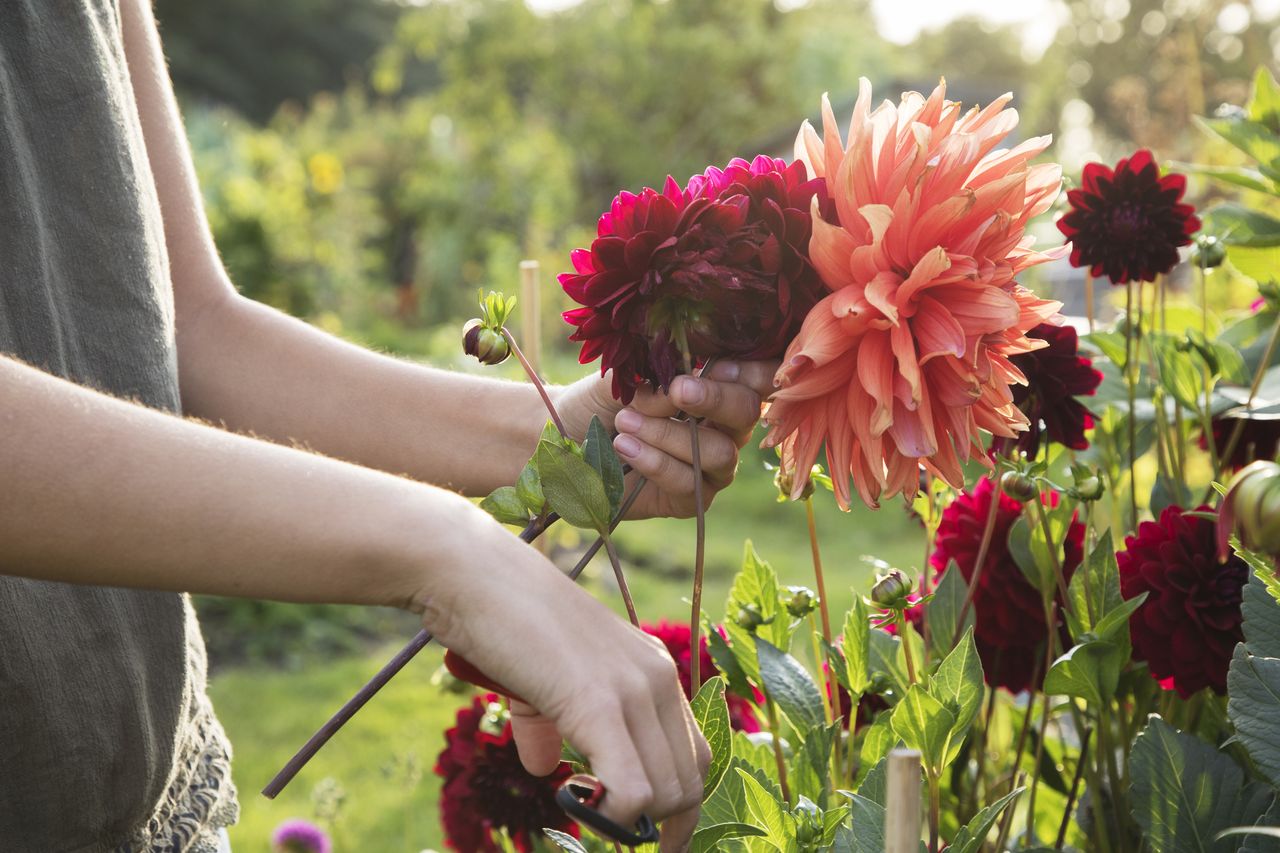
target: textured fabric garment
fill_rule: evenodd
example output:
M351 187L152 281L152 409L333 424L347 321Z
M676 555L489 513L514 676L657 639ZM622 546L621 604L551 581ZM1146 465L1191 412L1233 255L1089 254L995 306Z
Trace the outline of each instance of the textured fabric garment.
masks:
M160 212L125 65L118 0L0 0L0 351L61 377L160 409L179 411L172 299ZM204 648L188 599L180 594L58 584L5 576L21 567L0 565L0 852L23 853L62 851L188 851L216 837L216 824L235 820L225 739L204 696Z

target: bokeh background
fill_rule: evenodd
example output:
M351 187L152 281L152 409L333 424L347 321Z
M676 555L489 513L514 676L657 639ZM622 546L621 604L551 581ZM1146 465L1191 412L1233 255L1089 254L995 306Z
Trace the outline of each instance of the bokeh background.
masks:
M1052 133L1069 181L1089 159L1113 160L1145 145L1166 161L1237 161L1195 128L1195 117L1245 99L1252 70L1280 58L1280 0L637 0L224 0L218 4L157 0L156 8L218 246L241 291L351 340L403 357L466 371L459 334L481 288L520 292L519 261L541 262L541 370L559 382L583 375L558 314L567 304L553 281L574 247L589 244L596 219L617 190L659 184L669 172L679 180L736 156L789 156L797 127L829 90L838 116L848 115L860 75L872 78L878 98L931 88L945 75L951 96L972 105L1011 90L1022 116L1020 137ZM238 853L268 851L270 830L288 816L316 819L333 833L338 850L407 851L442 848L432 767L454 713L464 702L434 681L439 653L425 652L346 727L276 802L256 793L285 760L417 627L413 618L393 611L200 598L213 669L212 693L234 745L244 816L231 835ZM736 486L719 498L709 518L707 610L717 618L747 537L790 583L811 583L803 509L776 503L764 453L748 448ZM842 515L820 494L819 528L837 610L873 570L871 557L917 571L925 556L916 524L899 504ZM693 524L661 520L625 525L618 538L640 611L647 618L685 619ZM1082 312L1078 273L1063 264L1037 268L1026 284ZM572 531L561 531L550 545L554 556L568 562L583 545ZM617 601L609 572L595 565L585 580L602 599ZM1201 205L1222 189L1193 182L1191 199ZM1036 231L1046 243L1060 239L1047 216Z

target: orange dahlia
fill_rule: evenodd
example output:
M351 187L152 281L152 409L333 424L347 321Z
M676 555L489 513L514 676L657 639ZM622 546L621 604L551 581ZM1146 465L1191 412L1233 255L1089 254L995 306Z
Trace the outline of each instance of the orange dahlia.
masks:
M766 445L781 447L784 469L793 472L797 496L824 442L839 505L850 506L849 477L864 502L874 507L882 494L915 494L921 466L959 489L963 485L962 461L985 456L979 429L1010 439L1028 428L1028 420L1014 403L1010 385L1026 381L1009 357L1044 347L1045 341L1029 339L1025 332L1044 322L1054 322L1061 303L1040 299L1014 281L1029 266L1066 255L1070 246L1037 253L1024 233L1029 219L1047 210L1060 190L1060 166L1029 164L1050 142L1049 136L1030 139L1008 151L996 147L1018 122L1007 95L983 108L963 113L959 103L947 100L943 83L928 98L907 92L897 106L887 101L872 111L870 82L863 79L846 142L842 142L829 101L823 97L823 137L806 123L797 138L796 153L813 178L824 178L837 211L834 219L813 208L810 257L829 292L807 315L776 376Z

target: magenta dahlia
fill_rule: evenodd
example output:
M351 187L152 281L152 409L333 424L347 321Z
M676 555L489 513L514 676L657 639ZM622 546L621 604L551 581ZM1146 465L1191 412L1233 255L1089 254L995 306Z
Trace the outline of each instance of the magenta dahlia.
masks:
M1192 205L1180 203L1186 187L1186 177L1175 172L1161 176L1151 152L1144 149L1118 162L1114 170L1101 163L1088 163L1083 169L1081 186L1068 192L1069 211L1057 223L1058 228L1072 243L1070 262L1077 267L1088 266L1095 277L1106 275L1115 285L1137 280L1153 281L1156 275L1169 272L1178 262L1178 248L1188 245L1201 224Z
M318 826L308 821L300 819L290 819L281 823L272 833L272 848L275 853L332 853L332 843L326 832Z
M1044 643L1048 638L1042 595L1026 578L1007 547L1009 530L1024 509L1020 503L994 489L991 478L982 478L974 489L961 493L943 512L930 562L940 577L954 559L967 583L972 576L993 497L999 500L993 533L974 594L975 640L988 686L1003 687L1014 693L1040 685ZM1068 580L1081 561L1084 526L1073 519L1064 544L1064 572ZM1046 496L1048 503L1056 503L1056 492Z
M645 623L641 625L642 630L661 641L676 664L681 684L687 697L692 699L691 678L691 658L690 627L688 623L672 623L661 619L657 624ZM728 691L726 697L732 729L752 734L760 730L760 725L755 715L752 701ZM700 678L703 684L717 673L708 649L706 635L700 637ZM763 696L753 697L756 703L763 701Z
M1077 332L1073 327L1042 324L1028 331L1028 338L1046 341L1047 347L1010 357L1010 362L1026 376L1027 384L1010 386L1015 403L1027 417L1030 427L1015 439L997 439L1014 446L1034 460L1044 437L1071 449L1082 450L1089 446L1084 431L1093 427L1092 414L1076 397L1092 396L1104 376L1092 367L1092 360L1079 354Z
M569 765L563 763L550 776L539 778L527 773L519 759L509 719L502 711L496 695L489 694L457 712L456 725L445 732L446 746L438 757L435 772L444 779L439 804L448 847L465 853L497 853L503 849L493 834L504 829L519 852L526 853L534 849L533 839L540 837L543 828L553 828L578 837L578 828L555 803L555 794L560 784L572 774Z
M1134 659L1146 661L1151 673L1167 689L1175 689L1184 700L1207 686L1224 695L1229 664L1236 644L1243 640L1241 604L1243 587L1249 577L1245 561L1233 554L1223 563L1218 562L1214 521L1188 513L1177 507L1166 507L1157 521L1141 523L1136 534L1125 539L1125 550L1117 554L1123 596L1128 599L1147 591L1148 597L1129 619Z
M598 236L589 249L577 249L571 255L574 271L558 277L566 293L581 306L562 315L576 330L569 339L581 343L580 363L601 359L601 373L613 369L613 396L629 403L641 382L666 388L681 368L680 335L685 336L692 358L699 363L711 357L758 359L780 357L809 310L826 291L808 258L812 201L827 204L824 181L808 179L804 165L761 156L750 162L736 158L723 170L714 167L691 179L683 189L669 176L662 192L645 187L638 195L622 191L598 222Z

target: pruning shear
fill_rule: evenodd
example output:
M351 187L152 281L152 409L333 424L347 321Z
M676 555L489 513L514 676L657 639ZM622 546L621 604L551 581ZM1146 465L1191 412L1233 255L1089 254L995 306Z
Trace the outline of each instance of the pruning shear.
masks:
M606 794L606 786L597 778L588 774L575 774L567 779L558 789L555 797L557 805L574 821L613 841L629 847L659 841L659 834L656 825L648 815L642 814L633 828L623 827L602 814L598 809ZM447 669L455 678L503 695L514 701L524 702L522 698L490 678L463 657L447 650L443 661Z

